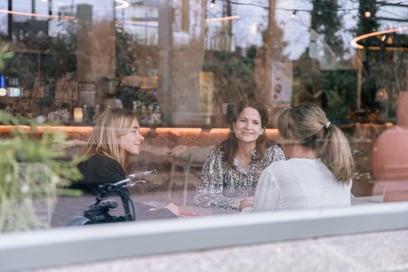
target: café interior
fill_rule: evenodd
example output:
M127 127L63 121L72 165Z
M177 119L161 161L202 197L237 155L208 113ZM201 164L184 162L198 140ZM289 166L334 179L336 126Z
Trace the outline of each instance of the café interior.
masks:
M271 119L265 131L271 140L280 140L274 120L282 109L305 102L315 103L323 109L331 122L341 128L348 138L356 165L352 189L354 205L408 201L408 155L404 151L408 143L408 50L408 1L346 0L342 1L264 0L251 1L237 0L71 0L7 0L0 3L0 106L1 114L0 137L16 149L16 154L41 147L38 143L50 133L64 132L64 162L73 161L86 142L99 115L108 108L127 108L137 113L144 140L140 155L132 157L128 172L139 173L155 169L155 174L146 176L146 182L137 185L132 194L135 199L152 203L173 202L183 208L184 217L219 215L219 211L194 207L192 199L200 177L200 171L212 148L228 137L230 132L231 108L241 101L251 98L264 103ZM72 217L81 213L92 200L52 182L52 189L45 202L38 199L36 190L27 194L37 205L32 213L40 223L27 222L25 226L6 229L7 217L0 214L0 232L12 232L27 229L58 228L66 225ZM17 132L29 135L22 141L14 141ZM1 195L0 206L14 197ZM2 177L1 186L7 186L7 179ZM37 182L37 186L51 188Z

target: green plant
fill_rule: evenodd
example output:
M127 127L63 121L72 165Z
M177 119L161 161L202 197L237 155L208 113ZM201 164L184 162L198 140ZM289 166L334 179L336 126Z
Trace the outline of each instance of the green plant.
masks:
M36 123L31 120L22 120L0 111L0 120L2 124L14 125L9 135L0 142L0 182L0 232L20 231L48 227L48 222L41 220L38 206L44 208L49 212L52 208L61 189L74 180L78 180L82 177L76 165L81 161L81 157L74 155L71 159L66 159L67 153L66 134L58 130L39 132Z
M0 71L5 65L5 60L12 58L14 56L13 52L9 51L9 44L5 43L1 44L0 42Z

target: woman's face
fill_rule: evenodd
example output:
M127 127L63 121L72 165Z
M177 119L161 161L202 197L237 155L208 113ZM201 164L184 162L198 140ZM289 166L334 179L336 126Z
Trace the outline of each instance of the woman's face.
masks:
M140 129L139 124L137 120L134 120L132 126L127 133L123 135L119 138L121 146L123 146L123 147L127 153L132 154L139 154L140 152L140 146L144 139L144 138L140 133Z
M233 130L238 140L244 142L255 142L258 138L264 131L262 127L261 117L258 111L254 108L250 107L246 107L239 115L237 119L233 124Z

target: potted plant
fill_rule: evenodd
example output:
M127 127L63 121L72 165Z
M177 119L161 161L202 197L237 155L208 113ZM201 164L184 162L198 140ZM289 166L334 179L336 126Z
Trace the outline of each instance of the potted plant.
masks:
M59 130L38 131L36 122L28 119L24 120L16 118L5 112L0 112L0 123L10 125L8 132L3 134L0 143L0 185L0 232L20 231L48 227L51 217L51 213L55 204L57 195L63 190L64 186L75 180L79 180L82 176L76 166L81 160L80 156L75 155L67 159L67 154L66 133Z

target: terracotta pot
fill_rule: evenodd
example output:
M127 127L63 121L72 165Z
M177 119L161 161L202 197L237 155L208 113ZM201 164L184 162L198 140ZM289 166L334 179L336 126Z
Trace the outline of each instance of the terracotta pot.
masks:
M385 131L376 139L371 153L372 171L373 175L376 180L376 186L373 191L381 191L384 197L384 201L404 201L408 200L408 155L405 149L408 145L408 91L403 91L399 93L397 101L397 125L392 128Z
M408 145L408 127L403 128L398 125L386 130L376 139L371 152L371 166L373 175L376 180L408 180L408 154L405 149Z

